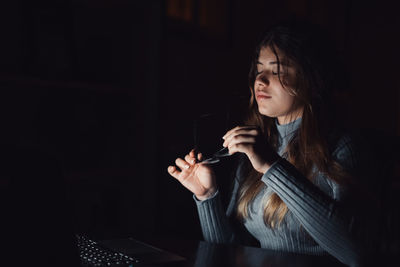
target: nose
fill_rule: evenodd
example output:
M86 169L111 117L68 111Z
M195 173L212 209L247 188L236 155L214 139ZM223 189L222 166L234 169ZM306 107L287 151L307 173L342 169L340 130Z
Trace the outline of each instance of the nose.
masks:
M257 87L265 87L269 85L269 81L265 75L261 75L256 79L255 83Z

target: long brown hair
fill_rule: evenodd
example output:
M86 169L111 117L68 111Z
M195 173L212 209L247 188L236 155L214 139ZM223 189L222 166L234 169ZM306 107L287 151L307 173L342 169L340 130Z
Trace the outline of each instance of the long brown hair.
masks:
M332 149L331 144L337 135L332 134L334 129L341 129L333 111L335 106L331 103L333 90L337 88L339 77L335 72L340 64L337 60L335 52L328 39L323 37L318 29L306 23L288 22L273 27L266 33L257 47L254 55L249 74L250 99L248 117L245 124L259 126L267 141L277 150L279 144L277 129L275 123L275 118L264 116L259 112L254 93L254 84L257 71L256 66L261 49L268 47L273 51L277 59L279 69L281 60L288 60L295 65L297 81L295 88L286 88L279 75L282 86L291 94L295 96L294 105L300 105L303 109L301 124L287 145L283 156L292 164L306 177L312 181L317 173L313 173L313 165L320 172L339 184L344 184L351 180L350 174L344 170L340 164L332 158ZM248 211L249 205L265 185L260 179L262 175L249 166L247 173L240 186L237 209L238 217L242 219L249 217ZM264 222L272 228L280 224L289 210L277 194L273 192L264 203ZM280 60L277 50L285 57ZM278 68L278 76L280 72Z

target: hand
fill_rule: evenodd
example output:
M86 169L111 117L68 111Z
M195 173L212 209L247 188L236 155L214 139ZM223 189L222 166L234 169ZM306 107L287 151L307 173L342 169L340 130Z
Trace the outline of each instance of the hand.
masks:
M254 169L259 172L264 174L270 167L275 161L279 159L279 155L274 150L272 147L262 135L260 129L255 126L239 126L232 129L226 133L223 137L224 141L223 146L228 148L231 155L237 152L241 152L246 154L250 161Z
M197 163L195 150L191 150L189 154L185 156L185 159L177 158L175 162L177 166L182 170L180 171L174 166L168 166L168 173L175 178L185 187L193 193L199 200L203 200L214 194L217 191L216 186L215 177L214 173L209 165ZM202 153L197 154L197 158L200 162L202 159Z

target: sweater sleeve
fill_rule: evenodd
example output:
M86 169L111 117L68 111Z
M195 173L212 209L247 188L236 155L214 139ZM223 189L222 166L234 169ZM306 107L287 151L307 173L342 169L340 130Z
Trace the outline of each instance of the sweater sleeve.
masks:
M329 253L345 264L352 266L359 266L363 257L361 247L354 234L353 223L354 217L335 197L331 198L311 182L290 163L285 158L281 158L272 164L270 168L262 177L262 181L274 191L285 203L304 228L319 245ZM355 163L354 154L350 143L346 141L341 143L335 151L334 155L339 163L345 168L349 168ZM336 186L333 193L334 196L338 196L343 195Z
M199 200L193 195L197 208L204 240L208 242L217 243L236 243L240 244L252 242L250 235L246 230L234 223L235 221L234 217L236 204L237 199L236 199L239 186L239 174L241 170L241 164L237 169L230 200L226 212L224 209L222 204L220 192L218 191L211 197L203 201Z
M227 216L223 210L219 192L218 190L214 196L202 201L198 200L193 194L193 197L196 203L202 231L204 239L209 242L216 243L232 243L235 238L232 228Z

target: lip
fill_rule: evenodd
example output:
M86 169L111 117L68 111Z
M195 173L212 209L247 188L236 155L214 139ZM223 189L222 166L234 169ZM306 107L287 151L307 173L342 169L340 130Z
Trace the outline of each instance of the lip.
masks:
M256 94L256 98L259 99L266 99L271 98L271 96L264 94Z

